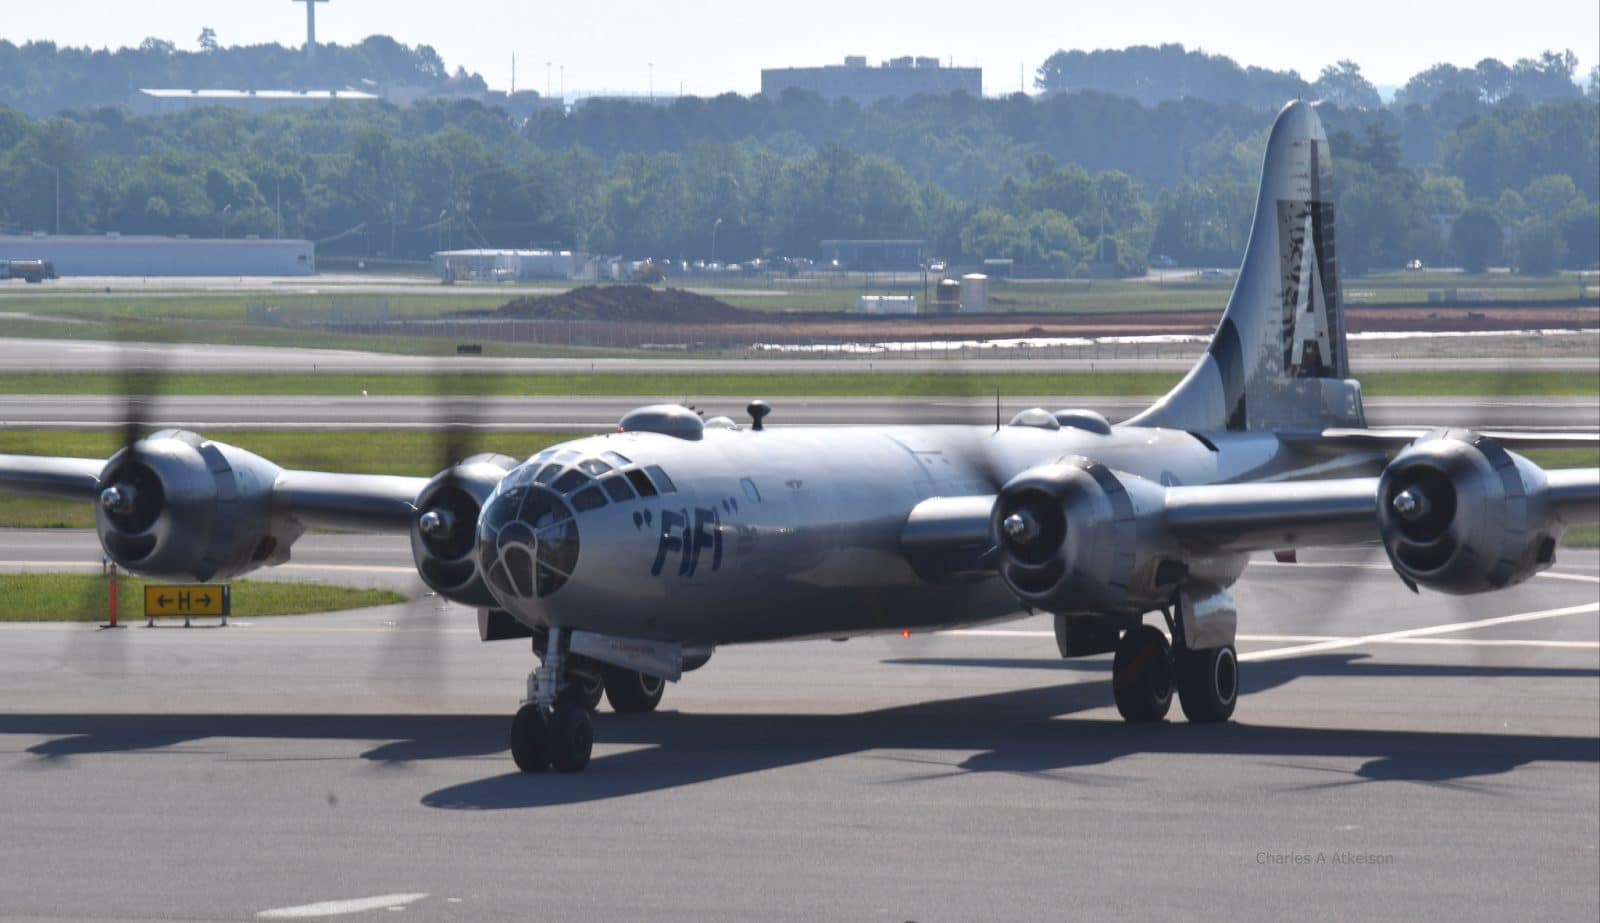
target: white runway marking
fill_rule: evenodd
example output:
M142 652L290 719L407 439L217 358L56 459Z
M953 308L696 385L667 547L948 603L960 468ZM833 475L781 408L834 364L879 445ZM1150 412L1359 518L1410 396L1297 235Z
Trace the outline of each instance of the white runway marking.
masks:
M1240 653L1240 660L1264 660L1371 644L1502 647L1522 647L1600 650L1600 642L1526 639L1482 639L1435 637L1444 634L1504 624L1575 614L1600 612L1600 603L1498 617L1470 622L1456 623L1361 636L1281 635L1238 634L1237 642L1295 645L1289 647ZM1008 638L1054 638L1054 630L1004 629L957 629L936 634L970 637Z
M1256 661L1298 656L1370 644L1408 642L1412 639L1496 626L1579 614L1600 613L1600 602L1554 609L1543 610L1465 622L1452 623L1349 638L1344 638L1239 654L1239 661ZM1481 644L1486 645L1494 641L1479 639Z
M1281 562L1266 560L1252 560L1249 567L1298 568L1337 568L1392 571L1391 564L1374 562ZM1535 578L1543 578L1600 584L1600 576L1551 571L1544 571L1534 575Z
M382 909L397 909L427 897L428 893L398 893L365 898L331 901L261 911L255 915L262 919L302 919L350 914Z

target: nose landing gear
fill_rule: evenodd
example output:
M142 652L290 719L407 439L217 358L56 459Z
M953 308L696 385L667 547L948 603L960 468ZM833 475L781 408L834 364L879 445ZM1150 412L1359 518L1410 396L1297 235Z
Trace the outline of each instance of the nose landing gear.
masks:
M551 627L548 634L546 655L542 664L529 675L527 699L519 709L513 721L510 738L510 746L514 762L523 773L534 773L552 769L560 772L575 772L583 770L589 762L593 741L593 730L588 708L580 695L569 693L563 697L565 630Z

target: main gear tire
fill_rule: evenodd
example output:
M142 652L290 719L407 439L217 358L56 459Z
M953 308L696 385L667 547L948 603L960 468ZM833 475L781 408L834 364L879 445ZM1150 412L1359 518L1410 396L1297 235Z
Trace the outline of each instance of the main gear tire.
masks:
M1114 655L1112 683L1114 696L1119 713L1130 723L1147 723L1163 720L1170 709L1174 691L1174 668L1171 647L1164 633L1151 625L1140 625L1126 633L1119 642Z
M607 667L602 670L605 695L613 710L619 713L642 713L654 711L661 701L665 686L665 680L635 671L614 667Z

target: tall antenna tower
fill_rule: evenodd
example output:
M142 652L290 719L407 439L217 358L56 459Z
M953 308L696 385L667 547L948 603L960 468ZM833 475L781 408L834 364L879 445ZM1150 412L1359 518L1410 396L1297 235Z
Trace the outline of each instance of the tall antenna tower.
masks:
M291 2L306 3L307 36L305 50L308 56L314 55L316 44L315 19L315 8L317 3L325 3L329 0L293 0Z

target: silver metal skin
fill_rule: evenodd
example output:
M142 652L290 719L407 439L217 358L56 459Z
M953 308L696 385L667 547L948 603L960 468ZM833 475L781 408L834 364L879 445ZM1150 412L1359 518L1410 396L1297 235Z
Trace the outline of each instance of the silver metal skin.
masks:
M1514 585L1551 566L1565 526L1595 512L1593 502L1568 504L1564 492L1551 493L1545 471L1488 438L1465 430L1440 430L1406 448L1386 467L1378 485L1378 518L1385 547L1395 568L1408 582L1448 593L1470 594Z
M1429 506L1425 496L1414 488L1408 488L1395 496L1392 505L1396 512L1407 521L1416 521L1427 513Z
M476 567L474 534L483 503L517 462L503 455L479 454L460 461L438 474L419 490L408 507L412 520L410 532L413 560L424 583L445 597L476 606L491 606L495 604Z
M439 537L449 533L455 522L455 518L448 510L429 510L418 516L418 527L420 532L430 537Z
M1350 380L1335 259L1331 158L1326 134L1312 105L1299 100L1284 106L1269 135L1250 240L1224 316L1207 354L1172 392L1130 423L1207 430L1318 430L1329 427L1365 427L1359 384Z
M100 493L100 507L108 513L115 513L119 514L132 512L134 504L135 490L129 485L113 485Z
M1278 115L1267 144L1254 226L1236 285L1207 354L1168 395L1122 426L1088 410L1024 410L1006 426L783 427L783 407L752 402L748 427L670 404L642 407L623 418L618 432L558 444L518 464L504 457L470 458L430 479L284 470L248 452L177 430L154 434L109 460L0 456L0 489L94 499L101 540L114 559L137 572L210 580L285 561L294 538L311 526L409 533L418 573L442 595L478 606L484 638L544 637L544 665L529 678L528 702L551 709L567 655L673 680L725 643L941 629L1042 610L1055 614L1062 654L1106 653L1150 611L1166 613L1178 655L1208 652L1231 671L1238 612L1230 592L1253 552L1382 541L1398 573L1408 582L1466 594L1510 585L1549 565L1567 524L1600 520L1600 468L1544 472L1515 449L1598 444L1594 436L1365 429L1359 383L1350 380L1334 251L1331 176L1327 137L1312 106L1294 101ZM1221 700L1183 705L1201 720L1226 720L1233 708L1232 682ZM1158 717L1148 702L1118 699L1124 713Z
M1007 537L1018 542L1025 542L1036 535L1038 531L1037 521L1028 512L1010 514L1001 523Z
M289 548L305 529L295 521L272 515L272 487L281 469L257 455L180 430L162 431L111 457L96 480L102 485L95 511L97 530L108 556L129 572L180 576L201 581L223 578L287 560Z

